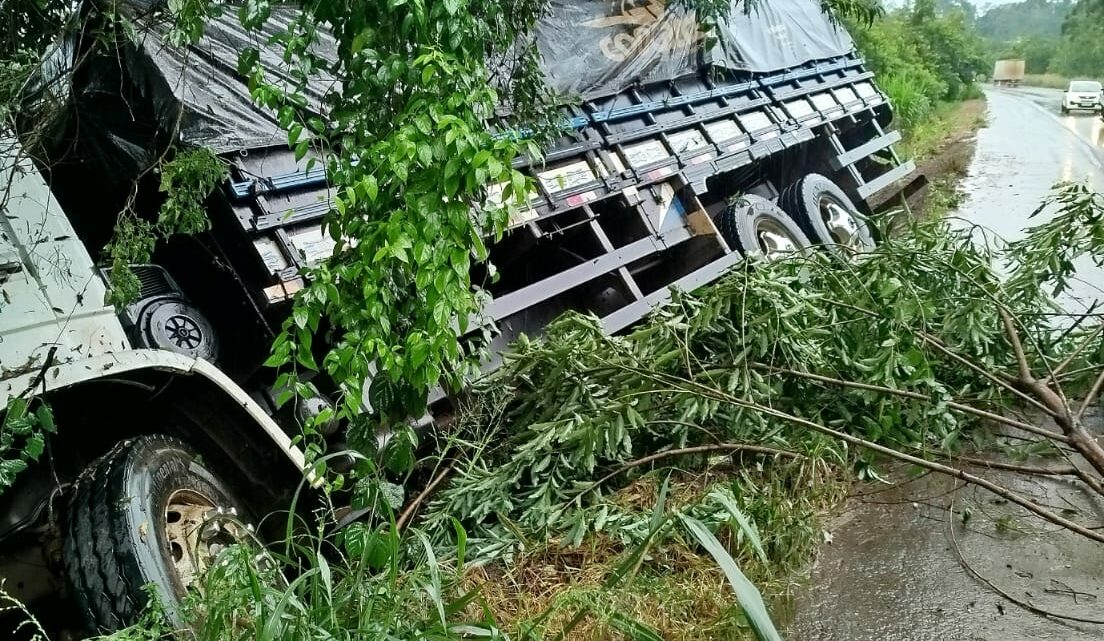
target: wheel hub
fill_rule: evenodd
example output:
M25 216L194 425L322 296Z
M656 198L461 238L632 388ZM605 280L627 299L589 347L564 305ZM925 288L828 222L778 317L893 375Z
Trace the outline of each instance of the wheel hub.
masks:
M783 227L770 219L762 219L756 223L756 234L760 248L767 259L772 260L799 249L801 244Z
M216 505L214 501L194 490L178 490L170 496L165 512L163 526L168 555L184 589L199 588L199 580L205 570L211 567L219 553L227 547L242 540L243 532L234 517L237 511L233 508L225 509Z
M839 245L855 249L860 249L864 246L859 232L859 226L853 214L833 199L823 198L820 202L820 213L827 228L834 241Z
M165 326L169 338L176 346L190 350L196 349L203 341L203 337L200 329L196 323L191 318L181 315L174 315L167 320Z

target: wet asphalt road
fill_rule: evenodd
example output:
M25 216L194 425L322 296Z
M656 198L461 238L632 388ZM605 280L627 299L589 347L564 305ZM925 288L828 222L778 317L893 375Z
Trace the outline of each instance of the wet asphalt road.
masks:
M795 618L786 639L825 641L1085 641L1104 638L1104 625L1057 621L1032 614L1008 602L966 570L967 564L1007 593L1054 612L1094 619L1104 619L1104 547L1046 524L981 489L956 489L953 479L927 476L892 487L865 486L829 529L834 542L823 547L807 586L794 600ZM962 188L967 196L957 213L963 225L979 225L1008 241L1022 238L1024 228L1049 215L1045 211L1029 222L1029 217L1058 181L1084 181L1104 192L1104 121L1092 114L1061 116L1059 90L1025 89L987 91L989 123L978 134L977 151ZM991 477L1089 526L1104 525L1104 502L1058 479L1020 479L1010 474L986 472ZM1090 264L1078 266L1077 298L1061 301L1071 308L1104 294L1104 271ZM1097 414L1086 419L1104 430L1104 417Z
M1001 89L990 88L986 92L988 107L988 125L978 132L976 155L961 186L966 198L957 212L965 224L977 224L989 233L1007 241L1022 238L1025 228L1047 219L1048 211L1029 221L1029 216L1052 191L1055 184L1061 181L1084 182L1098 191L1104 191L1104 120L1097 114L1079 111L1064 117L1060 111L1062 91L1036 88ZM1104 271L1088 261L1077 262L1079 282L1075 284L1071 296L1062 298L1063 305L1076 312L1096 298L1104 299Z

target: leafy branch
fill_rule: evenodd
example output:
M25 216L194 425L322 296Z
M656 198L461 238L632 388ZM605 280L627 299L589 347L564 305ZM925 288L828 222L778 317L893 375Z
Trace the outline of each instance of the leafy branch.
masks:
M943 221L913 223L904 235L888 238L876 251L849 265L820 255L751 265L701 293L685 294L626 337L606 337L591 319L575 316L556 321L541 341L517 343L504 368L475 390L476 406L501 407L464 428L455 438L478 444L456 460L452 477L430 502L424 521L432 526L446 514L466 514L468 529L492 539L502 536L500 515L527 532L555 532L580 511L609 500L602 488L614 479L631 480L635 462L676 452L663 464L701 465L696 452L748 443L850 467L871 454L890 457L984 487L1048 520L1097 541L1101 534L987 479L984 469L1072 477L1099 493L1102 477L1096 440L1081 426L1079 412L1099 393L1104 349L1099 320L1085 319L1074 329L1053 323L1053 301L1043 290L1016 285L1023 272L1014 270L1005 282L995 272L1008 256L974 243L968 231L954 231ZM1038 245L1054 242L1049 228L1064 225L1070 237L1085 239L1067 250L1072 258L1101 251L1090 240L1104 225L1104 217L1088 215L1096 196L1066 185L1057 194L1071 205L1057 210L1053 224L1030 232L1024 242L1007 251L1024 256L1022 269L1037 274ZM1079 455L1066 466L1004 464L962 454L963 443L991 428L1008 432ZM1047 276L1047 280L1069 278L1072 259ZM1070 408L1061 400L1078 394L1087 400ZM1014 411L1027 405L1035 418L1017 418ZM1038 416L1053 418L1060 431L1044 426ZM979 473L956 466L978 466Z
M159 239L166 239L177 234L196 234L207 230L211 224L206 211L206 201L212 193L228 176L226 163L208 149L199 148L178 151L172 159L161 163L158 168L161 175L160 190L164 197L157 220L152 223L129 210L123 211L117 221L112 239L104 250L111 263L108 303L120 308L134 302L140 294L140 283L131 266L150 261Z
M57 432L50 407L43 403L29 401L21 397L13 397L8 403L0 424L0 493L13 484L17 475L25 470L33 463L39 460L46 448L46 437Z

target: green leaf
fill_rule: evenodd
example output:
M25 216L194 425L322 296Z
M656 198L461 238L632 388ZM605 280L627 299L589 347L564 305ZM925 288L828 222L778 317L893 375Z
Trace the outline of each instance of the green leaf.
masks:
M289 147L295 147L300 141L303 130L303 125L299 123L293 123L288 129L288 143Z
M294 109L289 105L284 105L279 110L277 116L277 121L280 127L286 129L292 125L295 114Z
M36 434L28 437L24 446L24 453L26 457L33 461L37 461L44 451L45 447L45 442L42 436Z
M371 174L366 174L362 179L360 183L363 189L365 195L370 201L375 202L378 196L378 185L376 177Z
M458 174L446 175L444 185L446 195L453 196L458 192L460 183L461 176Z
M759 641L783 641L771 619L758 589L746 577L724 547L702 523L693 517L683 514L678 516L689 532L711 555L725 574L749 623Z
M308 328L301 328L297 335L300 350L311 351L313 342L313 336L312 331Z
M290 388L285 388L278 393L275 399L275 402L277 409L281 408L286 405L287 402L294 398L295 394L294 389Z
M305 139L295 145L294 155L297 162L302 160L307 154L309 150L310 146L310 141Z
M611 626L620 632L631 641L665 641L656 631L638 619L632 618L625 614L615 611L610 614L609 619Z
M467 533L458 519L454 517L450 517L456 537L457 559L457 564L456 571L458 575L462 574L464 564L467 542Z
M769 566L770 562L764 549L757 529L755 526L726 492L716 491L709 494L714 498L720 502L737 522L741 530L752 546L760 560L764 565Z
M309 370L314 371L318 371L318 366L316 363L312 353L306 349L301 348L296 351L296 360L301 366Z
M28 404L26 400L18 396L11 399L8 404L7 411L4 418L9 421L20 419L27 415Z
M23 459L14 459L12 460L0 460L0 488L6 488L11 486L14 482L18 474L26 470L28 465Z
M248 47L239 54L237 66L238 73L243 76L249 76L259 59L259 51L253 47Z
M56 427L53 414L51 408L47 405L43 403L36 408L36 416L39 427L45 432L49 434L56 433Z

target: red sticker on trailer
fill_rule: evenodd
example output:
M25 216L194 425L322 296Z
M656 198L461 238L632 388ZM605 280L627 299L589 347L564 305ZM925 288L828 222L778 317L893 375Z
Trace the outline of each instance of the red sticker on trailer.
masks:
M569 197L565 202L568 206L573 207L578 206L587 202L592 201L595 197L595 193L591 191Z
M656 180L665 177L671 173L670 167L664 167L652 171L647 174L646 178L650 180Z

